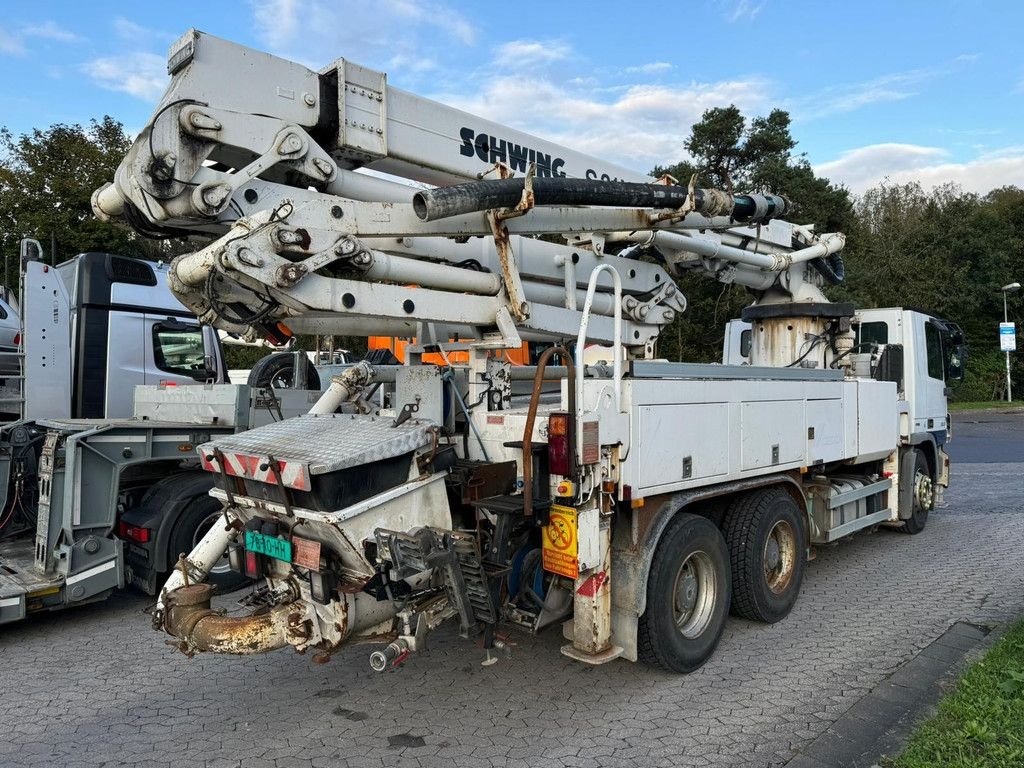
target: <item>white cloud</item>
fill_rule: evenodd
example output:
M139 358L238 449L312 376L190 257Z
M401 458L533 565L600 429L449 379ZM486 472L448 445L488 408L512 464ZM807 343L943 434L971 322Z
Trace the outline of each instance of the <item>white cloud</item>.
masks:
M949 153L941 148L910 144L887 143L866 146L845 152L838 159L815 166L816 172L836 182L846 184L854 193L861 193L883 181L894 183L918 182L926 189L950 182L956 183L968 191L983 193L1004 185L1024 186L1024 146L1005 147L998 151L981 154L966 162L952 162L948 160Z
M635 74L655 74L665 72L673 69L673 64L666 62L652 62L646 64L628 67L625 70L626 73Z
M5 54L15 56L23 56L26 52L23 42L19 37L8 32L0 27L0 54Z
M426 71L424 64L459 47L476 44L477 30L470 20L439 0L380 0L373 4L342 0L250 0L256 34L274 53L302 62L313 68L318 68L342 56L370 66L384 67L391 60L417 63L416 71Z
M82 39L79 35L61 27L52 21L46 21L41 23L26 26L23 30L23 34L28 37L35 37L60 42L76 42Z
M261 36L268 45L276 49L291 45L296 41L300 24L299 13L299 4L297 0L261 0L254 3L254 20Z
M135 52L122 55L99 58L89 61L82 65L82 70L98 85L109 90L123 92L150 102L157 101L167 87L166 61L164 57L149 53Z
M119 16L114 18L112 23L115 34L119 39L139 44L147 40L158 42L169 42L175 40L175 35L168 32L155 29L141 25L124 17Z
M442 95L439 100L482 117L515 127L569 147L646 173L655 165L673 162L684 158L683 143L693 123L699 120L706 109L734 103L747 113L762 111L767 106L766 82L758 79L689 84L680 86L634 85L610 91L574 87L534 77L510 76L489 79L482 91L474 96Z
M794 99L787 105L797 119L812 119L855 111L871 104L898 101L916 96L930 82L955 72L980 58L975 54L961 54L946 62L937 65L884 74L866 81L829 87L799 99Z
M23 25L17 33L7 31L0 27L0 54L23 56L29 52L25 44L26 37L63 43L72 43L82 41L82 37L58 25L52 21L45 21L40 23Z
M566 58L570 52L570 47L563 42L554 40L515 40L500 45L493 59L494 66L511 68L520 67L527 67L540 64L545 64Z
M758 2L755 0L735 0L730 11L726 17L729 22L747 21L751 21L756 18L765 5L768 0L761 0Z

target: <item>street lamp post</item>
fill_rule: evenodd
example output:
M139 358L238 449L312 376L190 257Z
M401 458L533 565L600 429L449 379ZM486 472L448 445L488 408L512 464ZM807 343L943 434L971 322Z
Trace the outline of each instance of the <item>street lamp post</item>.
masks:
M1004 323L1008 323L1007 300L1007 293L1014 292L1021 290L1021 284L1017 281L1001 287L1004 304ZM1007 398L1007 402L1012 402L1011 376L1010 359L1010 352L1007 348L1005 352L1006 372Z

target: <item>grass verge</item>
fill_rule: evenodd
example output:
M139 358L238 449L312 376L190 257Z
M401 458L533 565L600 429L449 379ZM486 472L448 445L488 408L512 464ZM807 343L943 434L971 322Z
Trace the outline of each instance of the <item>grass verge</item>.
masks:
M1018 408L1023 405L1018 400L1011 403L1003 401L974 401L970 402L948 402L948 410L952 412L959 411L982 410L1006 408Z
M1024 765L1024 621L1019 621L989 651L983 658L972 665L959 681L954 691L940 702L937 715L916 728L903 753L898 758L883 763L890 768L1018 768Z

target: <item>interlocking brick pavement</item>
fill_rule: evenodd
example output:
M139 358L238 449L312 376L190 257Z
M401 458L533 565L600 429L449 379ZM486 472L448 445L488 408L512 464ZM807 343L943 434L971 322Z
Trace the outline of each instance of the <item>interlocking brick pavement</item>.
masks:
M482 652L445 629L432 638L431 650L410 659L400 671L377 675L368 668L368 647L349 647L323 667L289 651L248 659L203 656L190 660L170 651L141 612L149 600L129 591L100 604L0 628L0 766L86 766L300 768L383 766L779 766L814 739L870 689L958 621L999 623L1024 613L1024 464L963 464L956 468L955 486L922 535L910 537L888 531L864 534L822 550L808 569L801 597L789 618L772 627L732 618L714 658L695 674L676 676L622 661L591 669L560 656L557 629L535 638L520 636L512 659L482 668Z

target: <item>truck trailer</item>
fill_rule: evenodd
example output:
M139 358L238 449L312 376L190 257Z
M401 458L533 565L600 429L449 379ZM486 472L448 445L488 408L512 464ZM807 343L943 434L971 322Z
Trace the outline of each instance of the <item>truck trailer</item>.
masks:
M167 265L99 252L83 253L57 266L44 263L39 245L25 241L18 317L12 304L3 309L17 327L17 341L3 356L0 438L0 624L19 620L34 612L54 610L104 599L115 589L132 585L154 595L180 553L191 550L219 517L220 504L208 496L212 481L193 453L194 446L213 438L306 411L319 394L227 384L222 348L214 328L202 326L166 287ZM223 563L213 567L210 578L223 592L246 582Z
M290 332L411 337L402 367L356 364L340 371L308 414L198 444L197 451L223 515L161 589L153 623L185 653L253 654L290 646L324 660L348 643L373 643L372 668L391 669L425 646L431 630L448 620L490 652L505 645L503 626L562 627L565 655L589 664L641 659L681 673L698 668L713 652L730 612L758 621L781 622L795 602L812 548L877 525L919 534L949 477L945 385L962 368L962 333L937 317L901 308L863 310L827 299L825 289L843 279L843 236L786 221L793 204L782 196L700 188L694 180L655 179L390 86L385 74L342 58L318 71L190 29L169 51L170 86L115 174L92 198L96 215L152 233L207 235L209 244L172 262L169 286L201 321L253 340ZM741 317L749 342L742 360L709 366L658 359L657 337L687 306L675 279L689 270L749 289L752 301ZM227 552L228 562L258 583L249 615L224 615L211 601L208 571ZM513 365L505 354L526 342L544 348L535 365ZM391 408L372 403L368 395L379 382L394 382ZM514 382L531 382L524 397L515 396ZM543 384L557 382L553 403Z

